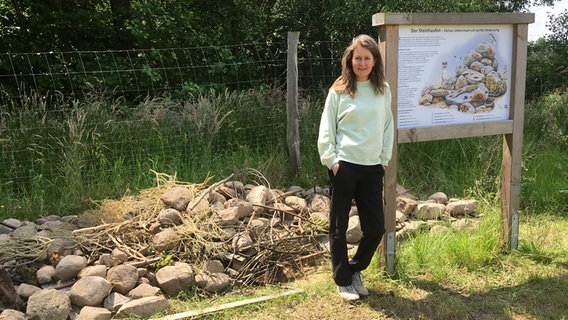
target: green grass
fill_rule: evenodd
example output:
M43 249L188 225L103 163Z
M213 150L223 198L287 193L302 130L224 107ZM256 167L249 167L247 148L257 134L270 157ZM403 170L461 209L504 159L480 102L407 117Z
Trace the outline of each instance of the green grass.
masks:
M523 173L521 196L526 208L530 211L537 212L545 208L546 212L568 216L568 151L557 148L551 148L544 151L534 154L526 163Z

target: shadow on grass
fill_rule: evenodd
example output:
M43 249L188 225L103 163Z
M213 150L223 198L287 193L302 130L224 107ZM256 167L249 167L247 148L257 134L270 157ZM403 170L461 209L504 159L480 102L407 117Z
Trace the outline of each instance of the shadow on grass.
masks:
M466 294L446 288L435 282L427 281L413 281L412 283L416 289L416 298L411 299L398 296L394 292L387 293L370 290L371 294L363 303L393 319L507 319L568 319L568 269L564 274L554 277L538 277L529 279L526 283L520 285L505 287L500 287L484 292Z

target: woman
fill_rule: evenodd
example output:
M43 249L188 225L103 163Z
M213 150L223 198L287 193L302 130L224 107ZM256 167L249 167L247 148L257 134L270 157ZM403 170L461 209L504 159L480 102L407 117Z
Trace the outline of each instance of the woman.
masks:
M331 201L330 224L330 242L333 277L341 297L348 300L354 300L369 294L361 280L361 271L367 268L385 232L384 216L382 196L384 169L391 157L394 133L390 88L385 81L384 68L377 42L368 35L358 35L345 50L342 60L342 72L328 92L319 128L318 147L321 163L329 168ZM347 247L346 234L351 206L354 199L357 208L363 235L355 254L349 260Z

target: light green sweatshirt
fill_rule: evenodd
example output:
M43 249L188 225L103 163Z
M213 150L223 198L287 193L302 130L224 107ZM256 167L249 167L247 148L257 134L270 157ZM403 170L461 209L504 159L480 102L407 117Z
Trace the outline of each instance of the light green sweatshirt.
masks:
M319 129L318 148L321 162L330 169L336 163L341 160L359 165L374 165L381 164L386 166L391 157L394 137L394 130L393 117L391 109L391 93L389 85L385 86L383 95L375 95L371 82L366 80L365 82L357 82L357 89L354 98L350 97L348 93L338 94L332 88L328 94L322 115Z

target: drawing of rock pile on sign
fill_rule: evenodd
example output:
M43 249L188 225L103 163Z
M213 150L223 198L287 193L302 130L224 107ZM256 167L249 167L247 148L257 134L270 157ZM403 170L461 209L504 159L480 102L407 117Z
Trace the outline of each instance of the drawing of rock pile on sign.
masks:
M496 57L496 51L493 43L479 43L475 48L463 57L463 64L456 67L454 76L450 76L447 69L448 65L447 61L442 62L441 71L441 81L438 82L439 85L430 85L422 90L418 103L424 106L430 106L450 109L467 113L472 113L491 112L494 108L496 99L504 95L507 91L507 78L506 67L500 73L499 68L499 62Z
M498 73L499 62L495 57L496 52L494 46L489 43L479 43L475 49L463 57L463 64L457 67L454 76L449 77L447 71L447 61L442 62L442 80L439 87L431 85L423 90L419 102L420 105L429 106L436 106L444 108L449 108L457 111L474 113L483 112L489 112L493 110L495 99L501 96L507 92L507 76L506 72Z

